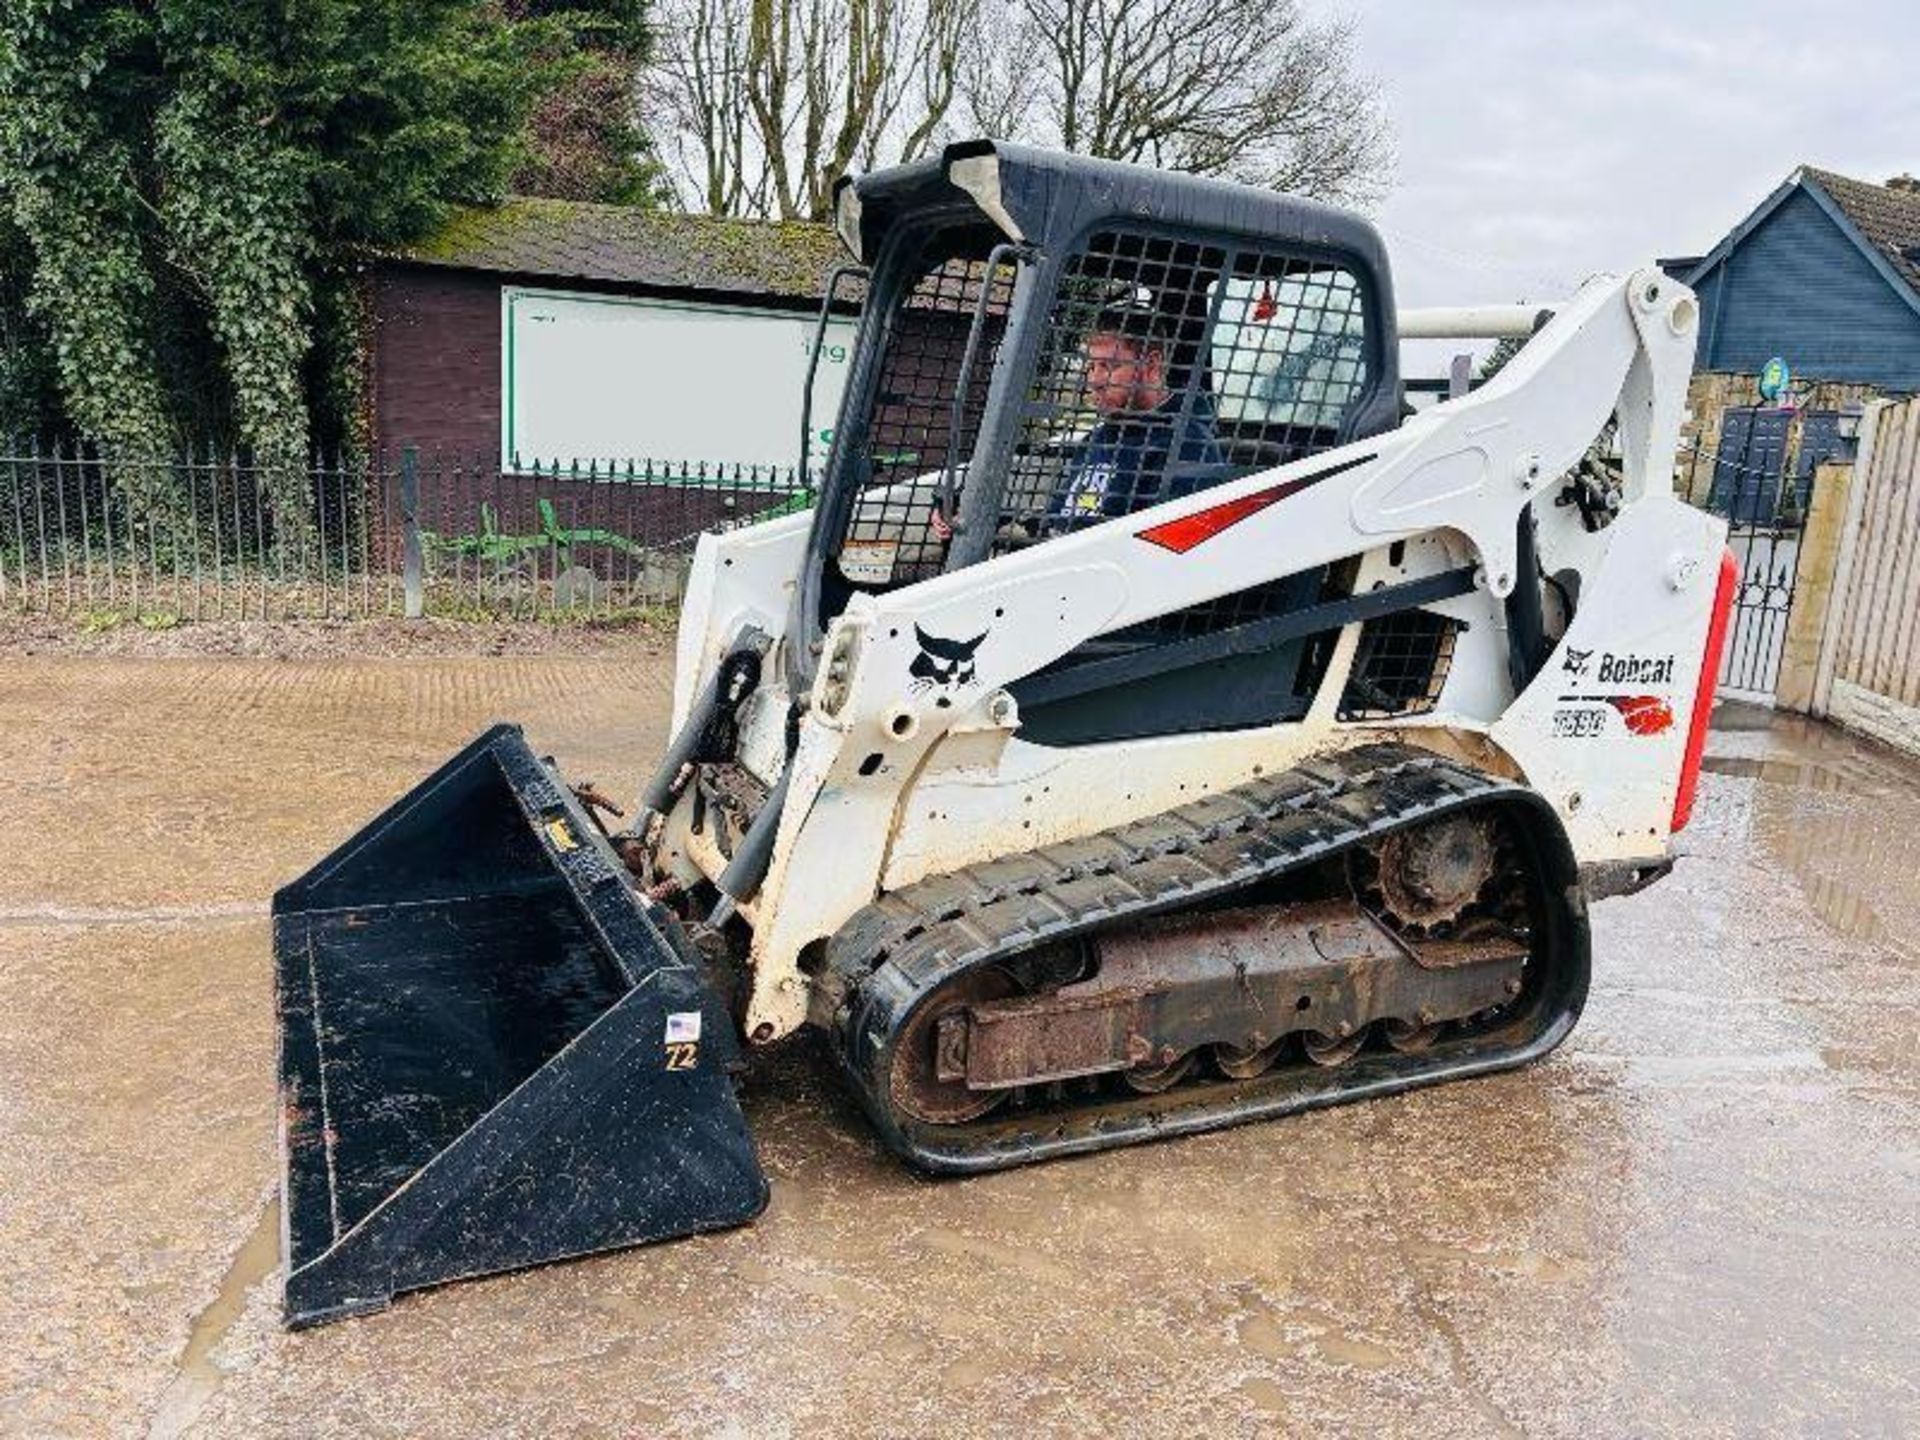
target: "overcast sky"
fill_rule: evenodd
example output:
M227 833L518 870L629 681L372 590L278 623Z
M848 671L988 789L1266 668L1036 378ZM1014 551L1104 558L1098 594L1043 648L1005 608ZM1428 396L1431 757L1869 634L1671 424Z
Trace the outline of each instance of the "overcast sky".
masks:
M1309 11L1356 20L1360 66L1378 82L1396 134L1395 184L1373 215L1387 237L1403 306L1535 299L1566 293L1596 270L1623 271L1656 256L1698 254L1709 248L1803 161L1872 181L1920 168L1920 0L1859 0L1827 5L1750 0L1303 0Z

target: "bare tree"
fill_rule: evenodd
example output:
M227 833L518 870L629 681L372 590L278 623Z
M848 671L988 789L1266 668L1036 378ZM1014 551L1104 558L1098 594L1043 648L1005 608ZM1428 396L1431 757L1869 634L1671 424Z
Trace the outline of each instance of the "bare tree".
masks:
M1038 100L1016 133L1078 152L1235 179L1274 189L1347 200L1371 198L1384 188L1391 157L1387 128L1374 88L1354 71L1351 22L1315 22L1303 16L1295 0L1004 0L1010 10L999 26L1017 56L1039 56Z
M958 109L966 135L1013 139L1037 138L1035 120L1045 97L1048 81L1046 58L1030 40L1026 18L1010 0L985 0L978 17L979 26L975 41L966 46L962 56Z
M978 36L978 0L664 0L658 12L660 59L643 79L652 126L673 162L683 200L713 213L786 218L824 218L830 212L832 183L843 171L916 158L939 135L957 94L967 44Z
M1351 25L1307 19L1294 0L703 0L659 0L659 60L643 78L652 130L674 166L681 197L690 206L721 214L825 218L838 173L916 158L957 131L1016 139L1330 198L1365 201L1383 189L1392 156L1374 88L1354 71Z

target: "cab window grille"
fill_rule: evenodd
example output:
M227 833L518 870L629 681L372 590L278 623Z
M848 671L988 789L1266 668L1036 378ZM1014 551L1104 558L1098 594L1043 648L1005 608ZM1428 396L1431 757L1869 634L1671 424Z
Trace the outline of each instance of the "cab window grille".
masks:
M996 554L1123 515L1329 448L1368 384L1365 297L1355 273L1336 263L1116 230L1097 233L1068 260L1046 326L1001 509Z
M1376 720L1428 713L1436 707L1450 671L1461 621L1422 610L1411 610L1369 621L1363 626L1353 665L1340 703L1338 718L1343 721Z
M860 489L838 557L843 577L867 589L885 589L930 577L942 569L948 543L931 525L933 501L950 456L959 468L971 454L984 413L988 384L1012 299L1014 268L996 265L990 275L975 233L965 229L935 235L923 250L920 271L889 315L867 429L852 460ZM985 321L958 433L954 433L953 406L969 334L984 294Z
M1049 315L1002 503L993 551L1004 553L1319 452L1340 442L1347 417L1364 397L1368 382L1366 294L1353 270L1332 261L1114 230L1096 233L1067 263ZM1218 630L1302 604L1300 584L1274 582L1220 598L1108 638L1139 645Z

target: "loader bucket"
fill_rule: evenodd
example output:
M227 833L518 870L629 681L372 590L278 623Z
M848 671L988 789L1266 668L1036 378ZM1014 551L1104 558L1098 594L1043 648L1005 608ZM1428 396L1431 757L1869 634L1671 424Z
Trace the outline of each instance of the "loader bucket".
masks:
M488 730L273 901L279 1024L285 1323L299 1327L385 1306L397 1292L747 1222L764 1208L768 1192L729 1077L737 1055L729 1015L703 981L698 958L674 920L634 891L622 866L577 800L511 725Z

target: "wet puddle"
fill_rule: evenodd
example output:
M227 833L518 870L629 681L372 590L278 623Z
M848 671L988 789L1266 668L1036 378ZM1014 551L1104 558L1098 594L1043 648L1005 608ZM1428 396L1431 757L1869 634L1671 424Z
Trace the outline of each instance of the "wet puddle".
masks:
M173 1379L148 1430L149 1440L175 1440L188 1432L226 1377L212 1355L243 1313L250 1292L270 1274L279 1260L279 1200L270 1200L227 1271L215 1299L195 1318Z
M1709 774L1758 782L1751 794L1748 820L1756 862L1791 876L1801 887L1817 917L1835 933L1914 955L1913 924L1920 921L1920 901L1913 878L1920 862L1920 767L1894 753L1866 747L1827 728L1777 716L1765 736L1765 753L1709 754L1702 766Z
M1309 1353L1328 1363L1370 1371L1386 1370L1395 1363L1394 1353L1382 1346L1341 1331L1326 1317L1316 1316L1311 1320L1297 1322L1309 1337L1300 1341L1292 1340L1273 1316L1262 1313L1246 1317L1237 1325L1237 1337L1241 1348L1270 1360L1293 1360Z

